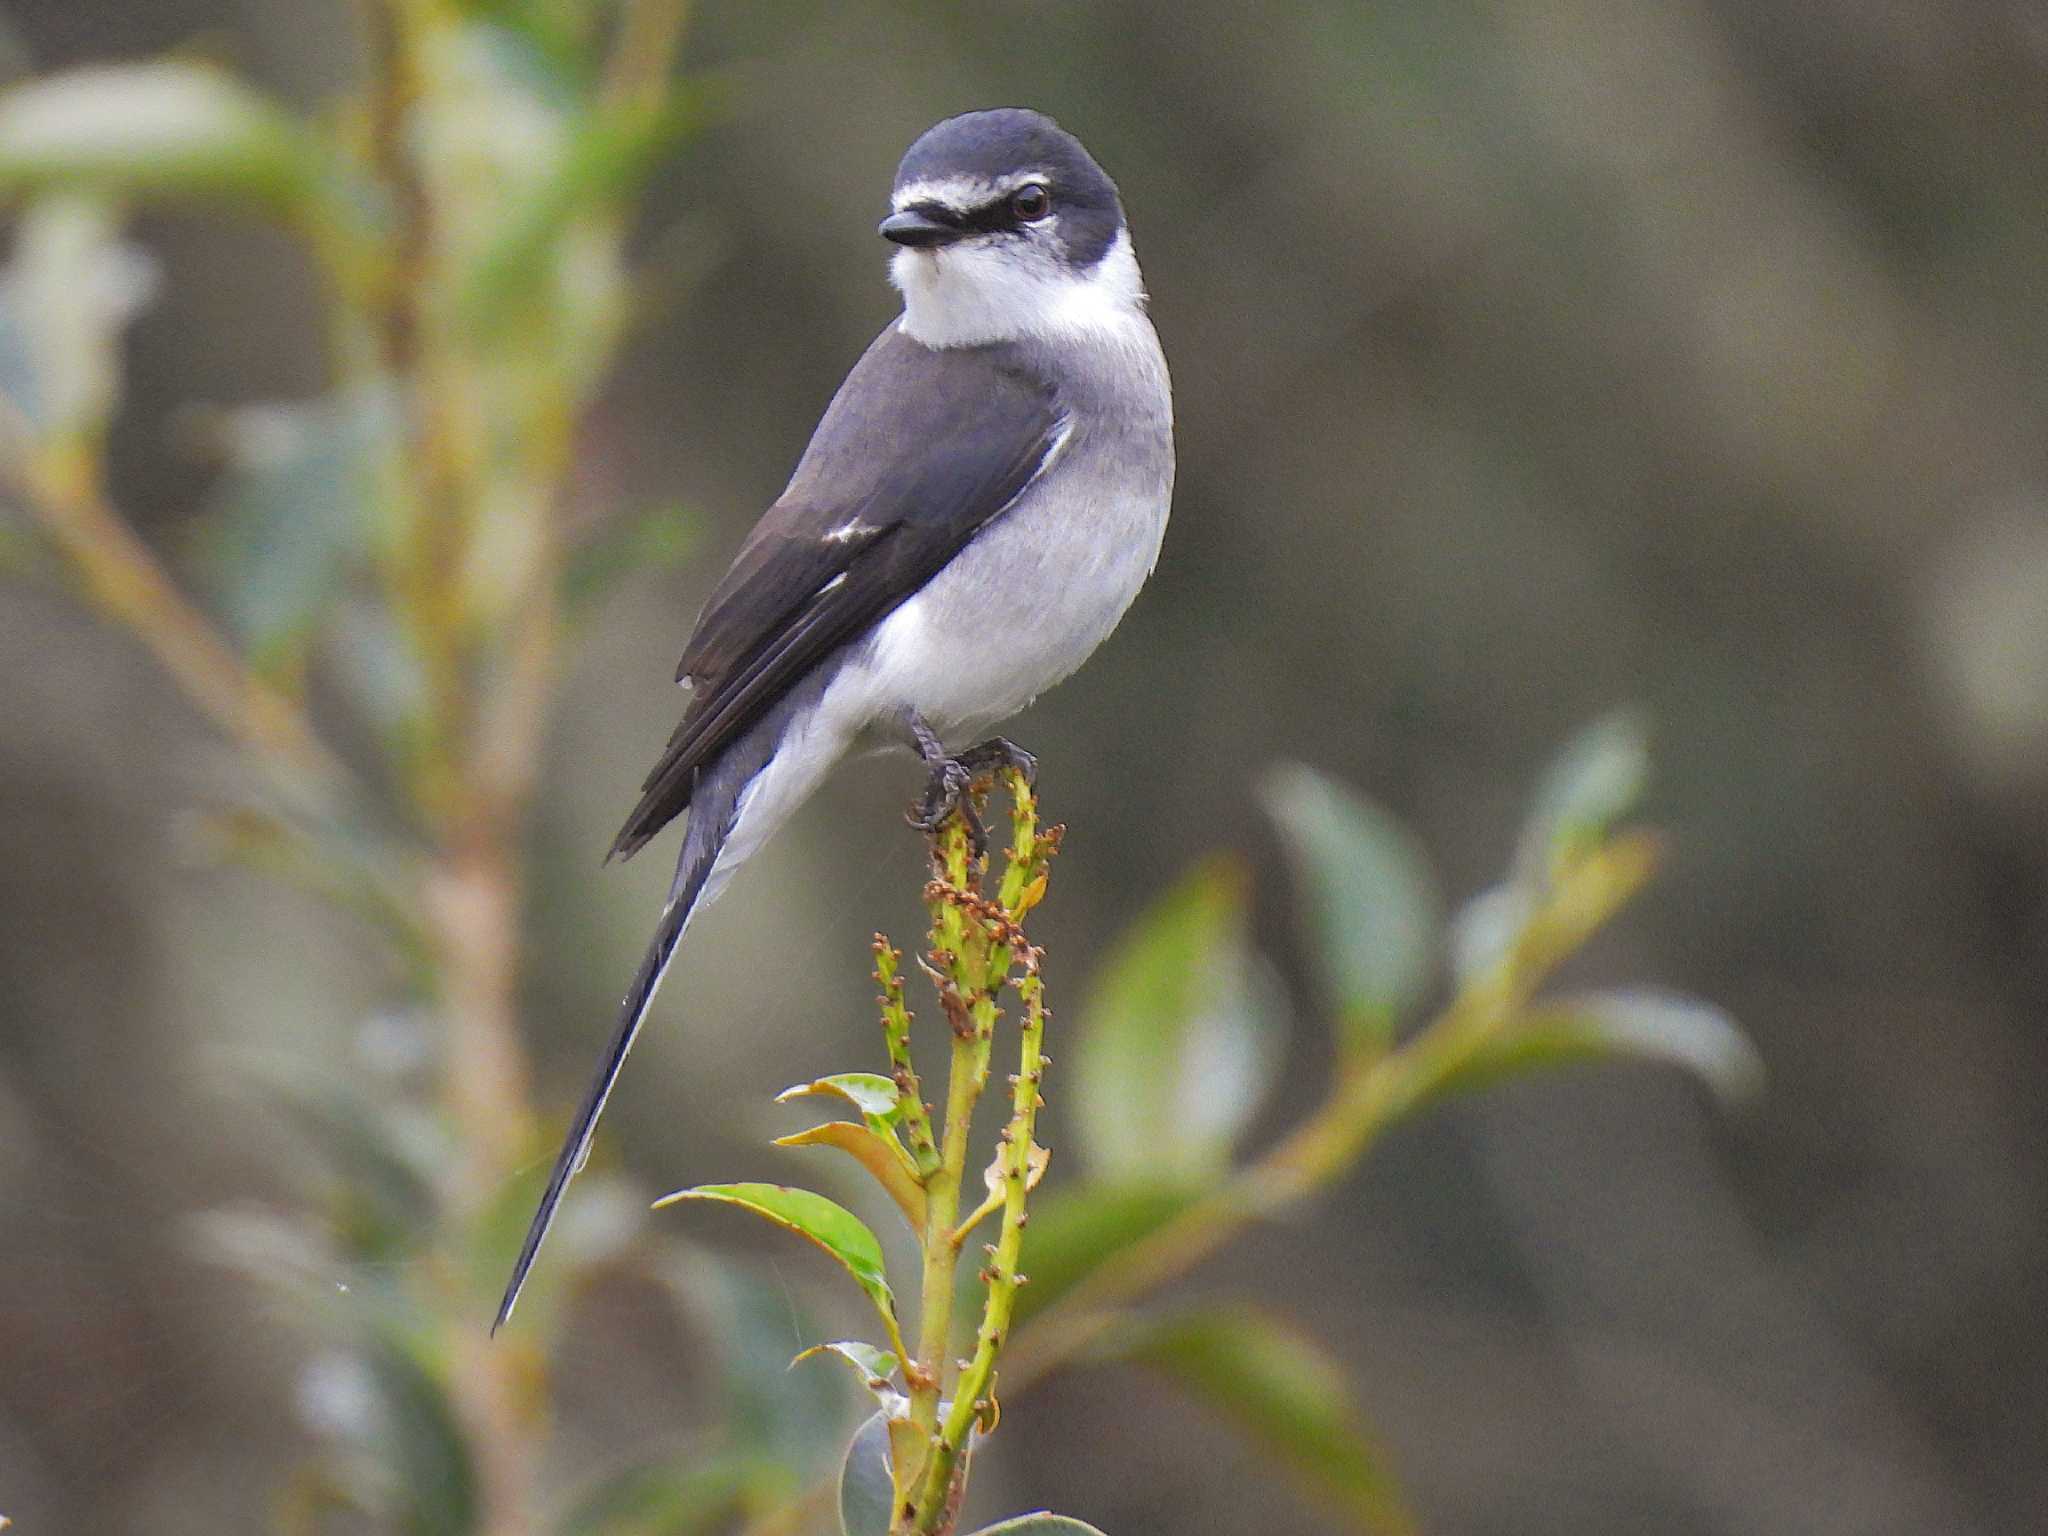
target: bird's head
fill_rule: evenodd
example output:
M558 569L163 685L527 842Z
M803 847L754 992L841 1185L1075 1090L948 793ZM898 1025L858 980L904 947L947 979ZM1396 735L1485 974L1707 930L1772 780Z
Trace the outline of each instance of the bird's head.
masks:
M1077 140L1043 114L1023 109L997 109L966 114L936 124L911 146L896 172L891 211L878 231L901 248L891 261L892 278L905 297L904 331L934 347L970 345L1079 332L1112 335L1143 319L1144 293L1116 186Z

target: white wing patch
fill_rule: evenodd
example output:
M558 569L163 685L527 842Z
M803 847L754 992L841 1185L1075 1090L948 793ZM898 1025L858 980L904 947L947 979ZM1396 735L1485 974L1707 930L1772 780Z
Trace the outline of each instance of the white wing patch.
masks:
M1074 429L1072 414L1062 414L1057 420L1052 438L1045 455L1026 488L1044 476L1061 457L1072 437Z

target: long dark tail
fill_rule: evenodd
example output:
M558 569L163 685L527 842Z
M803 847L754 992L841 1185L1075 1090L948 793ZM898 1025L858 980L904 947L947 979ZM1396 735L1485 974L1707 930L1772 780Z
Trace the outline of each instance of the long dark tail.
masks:
M673 885L656 930L621 1006L616 1027L577 1111L524 1240L491 1329L493 1335L509 1319L567 1187L587 1157L596 1125L729 832L739 789L716 768L697 787Z

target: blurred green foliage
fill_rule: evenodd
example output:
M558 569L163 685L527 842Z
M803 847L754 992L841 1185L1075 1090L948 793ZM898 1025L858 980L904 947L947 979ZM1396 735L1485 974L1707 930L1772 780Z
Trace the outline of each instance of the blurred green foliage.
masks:
M387 1072L355 1082L289 1062L261 1078L304 1135L307 1173L292 1210L223 1210L201 1226L214 1254L259 1277L308 1347L319 1463L278 1492L279 1525L312 1531L351 1519L416 1532L788 1530L835 1467L847 1531L875 1531L874 1486L810 1376L787 1377L791 1315L779 1287L646 1228L622 1181L586 1180L513 1339L491 1350L480 1331L531 1198L541 1134L517 1023L528 815L564 625L630 570L698 554L693 525L667 504L571 534L561 513L582 419L617 356L635 301L623 237L630 204L667 151L701 128L725 98L706 80L669 80L683 7L658 1L460 4L369 5L364 76L348 99L313 117L292 112L216 66L175 60L78 71L18 86L0 100L0 185L19 212L0 328L0 439L8 479L89 601L136 636L245 752L253 772L209 814L212 852L297 881L360 913L384 937L394 1006L376 1025ZM1297 875L1305 951L1316 961L1332 1047L1329 1079L1274 1106L1285 1014L1254 943L1249 878L1235 859L1199 864L1113 946L1079 1013L1072 1092L1081 1173L1048 1186L1029 1233L1004 1390L1017 1393L1057 1366L1135 1362L1214 1406L1351 1528L1398 1531L1408 1524L1377 1436L1334 1363L1297 1323L1234 1304L1153 1307L1153 1295L1253 1224L1328 1189L1394 1124L1456 1092L1536 1067L1631 1056L1677 1061L1726 1091L1754 1086L1755 1054L1712 1007L1659 993L1538 991L1649 878L1655 845L1624 824L1646 780L1641 726L1623 717L1594 727L1545 780L1507 876L1447 924L1419 841L1385 812L1306 766L1276 768L1260 785ZM196 546L232 641L168 579L112 506L105 459L122 392L122 341L156 279L124 233L139 209L194 200L254 212L302 240L323 289L326 391L311 400L236 408L210 423L222 475ZM645 1466L576 1465L556 1486L541 1451L559 1428L548 1355L584 1289L629 1270L720 1358L704 1422ZM817 1195L751 1182L689 1192L749 1206L817 1238L895 1325L885 1247L859 1216ZM898 1105L864 1102L850 1076L839 1084L870 1137L894 1140ZM1055 1516L1022 1516L983 1534L1087 1530ZM323 656L342 696L312 711L310 671ZM827 1351L881 1378L886 1357L836 1340ZM1291 1120L1272 1148L1245 1148L1262 1112Z

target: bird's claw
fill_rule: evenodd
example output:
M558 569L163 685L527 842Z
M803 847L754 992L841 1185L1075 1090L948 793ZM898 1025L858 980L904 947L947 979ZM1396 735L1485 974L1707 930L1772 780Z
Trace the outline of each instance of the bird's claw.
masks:
M1006 769L1020 772L1028 784L1036 784L1037 758L1003 737L991 737L955 756L948 756L939 737L920 716L911 712L904 722L912 743L930 773L923 795L906 817L910 825L929 835L935 833L950 815L958 814L968 835L974 860L985 861L989 850L988 834L974 805L972 788L977 778L997 776Z
M974 859L985 859L988 849L988 835L972 803L971 788L975 772L964 758L938 758L930 764L930 776L923 794L905 818L911 826L929 835L937 832L948 818L957 813L964 824Z
M1004 737L996 736L970 747L955 760L973 776L1000 774L1005 769L1019 771L1028 785L1035 787L1038 764L1035 756Z

